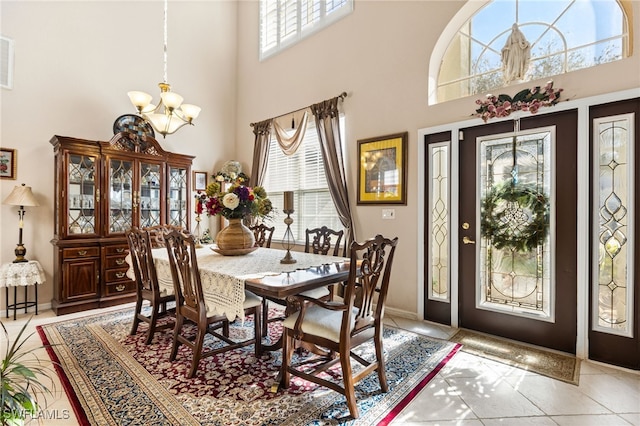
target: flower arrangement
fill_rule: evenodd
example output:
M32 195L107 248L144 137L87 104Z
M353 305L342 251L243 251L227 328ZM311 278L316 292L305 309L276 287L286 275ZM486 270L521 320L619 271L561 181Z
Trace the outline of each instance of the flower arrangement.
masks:
M531 89L525 89L517 93L513 98L507 95L503 94L496 96L490 94L486 96L485 100L478 99L475 103L479 106L474 115L481 118L486 122L488 119L496 117L505 117L516 111L528 111L534 115L541 107L552 106L559 102L560 94L564 89L553 89L553 81L549 81L544 87L538 86Z
M196 213L201 215L204 211L210 216L221 215L228 219L240 219L250 216L263 218L269 216L273 208L272 204L268 197L265 189L260 186L251 187L243 185L250 179L242 173L238 174L233 180L221 179L217 178L224 175L220 172L214 176L214 181L208 184L205 192L198 191L196 195ZM222 184L224 182L232 182L228 189L224 192Z

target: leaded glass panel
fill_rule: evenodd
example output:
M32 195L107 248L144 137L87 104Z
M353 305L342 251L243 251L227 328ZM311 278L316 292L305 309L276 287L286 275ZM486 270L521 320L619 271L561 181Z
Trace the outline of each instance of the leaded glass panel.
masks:
M428 227L428 256L431 265L427 278L430 282L428 298L432 300L449 301L450 297L449 289L450 285L449 274L449 221L450 205L449 182L449 142L441 144L430 144L428 148L429 152L429 173L428 181L430 186L429 190Z
M594 330L627 336L632 336L633 310L627 308L632 305L634 276L633 252L634 242L630 227L635 207L633 194L634 170L634 138L633 133L634 113L604 118L594 120L594 154L597 179L593 188L595 204L593 253L594 269L593 301L594 305L592 322Z
M111 159L109 171L109 233L121 233L131 228L133 215L132 217L133 194L132 190L133 174L133 165L131 161L127 161L115 159Z
M95 180L96 168L95 157L73 154L69 156L68 199L68 228L67 233L72 234L91 234L96 233L95 227L96 205L95 207L96 193L96 185Z
M169 170L168 200L169 206L169 214L168 220L170 225L182 227L188 229L187 216L187 170L184 168L170 167Z
M139 203L140 215L140 226L144 228L161 224L160 215L160 209L161 195L160 191L161 179L160 166L156 164L146 164L142 163L140 169L141 169L140 188L140 199Z
M480 242L477 254L479 258L479 307L520 315L525 314L548 320L552 318L552 240L553 194L552 181L552 130L539 131L535 133L525 134L519 133L481 141L479 145L479 204L477 208L480 227L476 240Z

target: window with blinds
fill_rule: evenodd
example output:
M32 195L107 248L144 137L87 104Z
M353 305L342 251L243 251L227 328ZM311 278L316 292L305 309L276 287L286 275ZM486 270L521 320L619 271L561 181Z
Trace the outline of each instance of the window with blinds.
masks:
M260 60L264 59L280 51L319 30L333 23L352 12L354 0L260 0Z
M267 171L263 184L274 207L274 216L266 221L270 226L275 226L272 247L279 248L277 242L282 240L286 229L284 222L286 215L282 213L282 209L284 198L283 191L294 191L294 207L295 211L291 216L293 220L291 227L296 242L303 245L305 241L305 230L320 227L324 225L335 230L343 229L329 191L325 174L323 160L315 124L310 119L303 142L295 154L288 156L284 155L273 135L271 139ZM344 116L340 117L341 138L344 142Z

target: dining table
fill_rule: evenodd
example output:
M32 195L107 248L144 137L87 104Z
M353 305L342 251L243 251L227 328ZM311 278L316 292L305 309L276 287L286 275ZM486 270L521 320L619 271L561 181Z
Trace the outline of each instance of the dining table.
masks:
M215 244L196 249L196 255L206 307L211 314L224 315L231 321L237 318L244 318L243 304L246 290L263 297L285 300L289 297L311 290L325 286L346 281L349 273L350 258L292 251L291 255L297 263L287 264L279 262L288 254L286 250L259 247L253 252L239 256L225 256L215 251ZM174 294L173 283L167 249L155 247L152 251L159 286L161 293ZM281 344L277 342L271 346L265 346L264 350L278 350ZM129 267L128 276L134 279L133 269ZM129 256L126 261L132 264Z

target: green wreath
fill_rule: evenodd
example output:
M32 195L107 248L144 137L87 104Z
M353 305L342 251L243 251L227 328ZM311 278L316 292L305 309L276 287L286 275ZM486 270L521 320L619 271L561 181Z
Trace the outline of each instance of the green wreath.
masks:
M487 195L482 201L481 208L481 235L490 240L491 245L499 249L506 248L524 252L532 250L545 242L549 228L549 214L550 206L548 197L531 185L517 184L508 181L493 186ZM525 226L513 226L513 209L509 209L505 203L517 203L517 210L526 214L527 218Z

